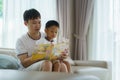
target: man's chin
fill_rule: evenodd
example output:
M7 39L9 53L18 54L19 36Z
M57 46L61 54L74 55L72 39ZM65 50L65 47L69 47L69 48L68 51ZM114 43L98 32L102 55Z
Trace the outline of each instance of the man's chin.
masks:
M37 34L40 33L38 32L40 31L36 31L32 33Z

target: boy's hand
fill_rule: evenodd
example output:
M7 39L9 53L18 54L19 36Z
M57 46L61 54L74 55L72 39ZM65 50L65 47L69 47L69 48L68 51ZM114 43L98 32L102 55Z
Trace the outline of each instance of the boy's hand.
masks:
M68 56L68 54L63 52L64 53L61 53L58 59L61 60L66 59Z
M68 56L68 49L66 49L61 53L60 57L61 55L61 58L66 59Z

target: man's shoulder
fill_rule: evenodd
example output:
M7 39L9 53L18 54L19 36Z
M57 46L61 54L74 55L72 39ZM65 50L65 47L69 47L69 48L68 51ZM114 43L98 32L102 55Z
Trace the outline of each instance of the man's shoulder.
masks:
M26 40L28 37L27 33L25 34L24 34L20 37L17 39L22 40Z

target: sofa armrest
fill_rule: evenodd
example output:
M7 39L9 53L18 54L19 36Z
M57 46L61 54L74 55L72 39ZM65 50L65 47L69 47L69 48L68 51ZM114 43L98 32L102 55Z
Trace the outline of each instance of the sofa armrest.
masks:
M75 66L90 66L97 67L108 68L108 65L106 61L86 61L74 60Z
M3 54L12 56L16 58L17 58L17 54L15 53L15 49L5 48L0 48L0 54Z

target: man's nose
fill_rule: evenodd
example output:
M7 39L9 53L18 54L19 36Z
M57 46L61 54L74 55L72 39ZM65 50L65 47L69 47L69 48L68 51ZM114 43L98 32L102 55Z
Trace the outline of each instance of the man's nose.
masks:
M38 28L42 25L39 24L37 24L36 27Z

